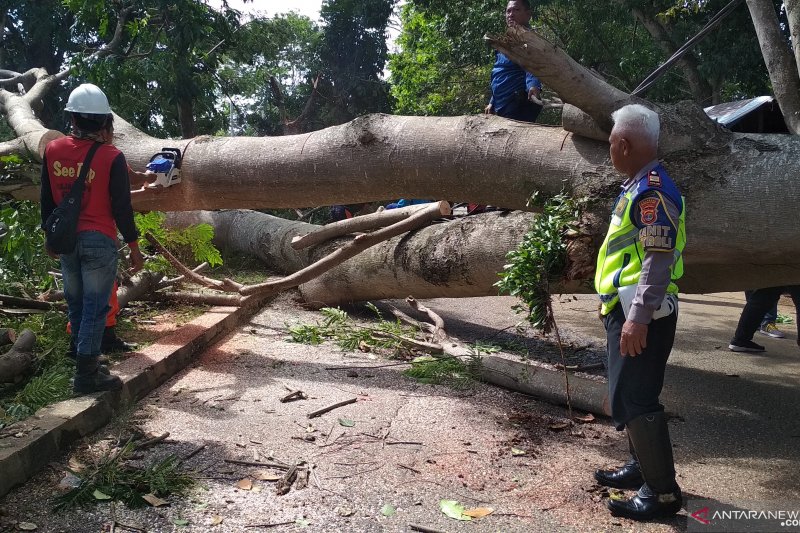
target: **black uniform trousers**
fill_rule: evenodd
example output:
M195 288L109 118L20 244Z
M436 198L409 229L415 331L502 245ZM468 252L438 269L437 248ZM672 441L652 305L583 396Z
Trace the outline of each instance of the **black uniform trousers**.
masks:
M794 285L790 286L783 286L759 289L752 291L747 298L747 302L743 310L733 338L734 341L750 341L762 322L765 313L776 304L784 292L788 292L791 296L795 305L797 314L798 334L798 339L800 339L800 285Z
M620 337L625 318L621 305L617 304L611 312L603 318L607 336L609 399L612 420L617 430L623 430L629 421L643 414L663 411L664 407L658 400L663 387L666 364L674 342L677 320L677 311L668 316L650 322L648 326L647 346L640 355L633 357L620 355Z

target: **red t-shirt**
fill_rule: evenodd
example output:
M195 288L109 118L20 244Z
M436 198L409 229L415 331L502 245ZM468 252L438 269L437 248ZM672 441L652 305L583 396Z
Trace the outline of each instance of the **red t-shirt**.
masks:
M113 145L103 144L96 151L90 164L90 169L85 181L85 185L77 231L98 231L116 240L118 226L126 242L132 242L137 239L130 202L129 183L124 155ZM52 199L52 208L59 204L64 196L68 194L79 174L84 161L93 141L70 136L66 136L53 141L48 144L45 151L46 175L43 171L43 219L46 219L45 209L49 208L45 189L47 179Z

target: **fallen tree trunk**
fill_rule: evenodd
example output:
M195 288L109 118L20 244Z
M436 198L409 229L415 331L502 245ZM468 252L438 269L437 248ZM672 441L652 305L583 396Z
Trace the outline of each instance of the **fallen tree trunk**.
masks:
M32 350L36 341L36 336L31 330L27 329L21 333L8 352L0 356L0 383L18 382L23 376L29 372L33 364L35 357Z

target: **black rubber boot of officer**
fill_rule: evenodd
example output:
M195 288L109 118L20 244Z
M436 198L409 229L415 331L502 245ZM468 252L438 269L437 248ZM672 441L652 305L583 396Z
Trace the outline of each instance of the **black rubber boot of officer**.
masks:
M105 327L101 343L101 350L103 353L107 353L130 352L135 350L136 346L128 343L124 341L116 335L114 326Z
M70 340L68 351L66 352L66 356L76 362L77 356L77 350L75 341L74 337L71 337ZM101 354L98 357L98 361L100 365L99 371L105 374L110 374L110 372L106 365L110 362L107 356Z
M629 437L628 439L629 443L630 457L622 467L614 470L596 470L594 474L595 479L600 485L612 488L634 490L638 489L643 485L644 481L642 477L638 459Z
M682 497L680 489L676 482L673 455L666 416L662 411L642 415L630 421L626 426L630 440L636 451L645 483L630 500L608 500L608 506L613 515L643 521L673 516L680 511L682 504Z
M73 392L76 394L87 394L102 391L116 390L122 388L122 382L120 378L116 376L110 375L101 371L102 366L98 362L98 358L86 356L78 355L76 362L76 370L73 382Z

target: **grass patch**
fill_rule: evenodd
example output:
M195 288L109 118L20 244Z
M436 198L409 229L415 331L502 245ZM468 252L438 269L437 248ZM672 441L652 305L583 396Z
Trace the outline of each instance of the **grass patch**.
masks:
M181 459L172 454L141 467L132 466L128 462L136 447L130 439L123 447L106 452L93 464L79 471L68 470L80 480L78 486L56 498L54 509L59 511L72 509L94 503L121 501L131 508L146 506L145 496L151 494L160 498L174 494L183 495L196 483L190 475L180 470Z
M411 361L411 368L405 370L403 374L425 384L438 384L461 390L471 387L480 377L481 360L479 355L475 354L464 360L454 357L443 357L437 358L429 356L418 357Z

